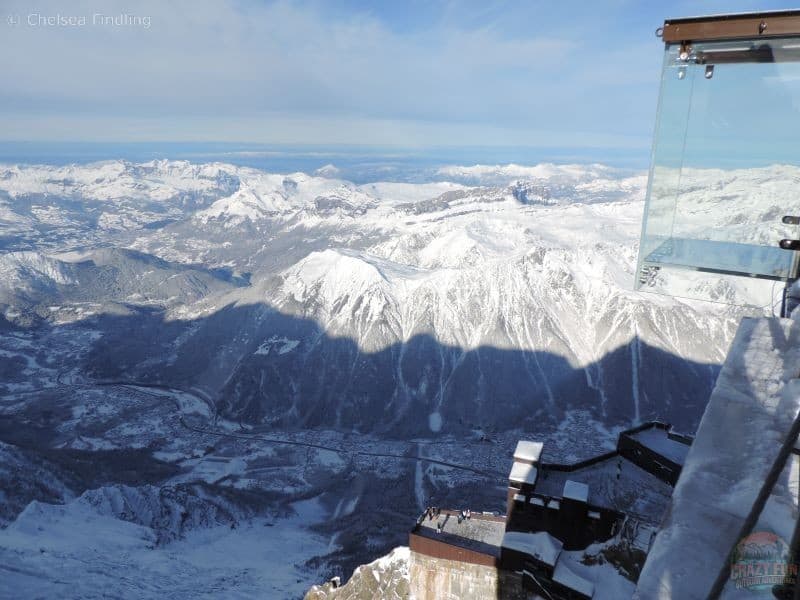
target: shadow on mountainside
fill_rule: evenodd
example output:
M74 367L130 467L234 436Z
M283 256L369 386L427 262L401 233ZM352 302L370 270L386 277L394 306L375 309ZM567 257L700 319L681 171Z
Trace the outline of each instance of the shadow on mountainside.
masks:
M429 334L417 334L405 342L366 351L353 339L329 336L315 321L284 314L264 304L226 306L207 316L185 321L165 320L162 310L138 308L125 314L100 314L71 326L102 330L81 368L95 380L131 380L205 391L213 400L220 416L250 424L265 424L283 428L322 428L375 433L393 437L424 436L440 433L456 434L477 428L490 432L521 428L541 431L546 424L556 428L570 410L584 410L605 426L624 425L655 418L669 422L681 431L694 432L717 375L720 366L689 361L634 339L585 367L574 367L566 358L549 352L497 348L488 346L466 349L442 344Z
M186 320L167 319L163 309L115 305L113 310L57 326L43 321L26 330L26 341L59 361L62 372L76 367L91 382L135 382L198 391L213 400L218 413L229 419L284 430L311 428L370 433L386 439L406 439L449 434L461 439L475 439L474 428L487 434L520 429L538 434L556 429L575 410L583 411L605 427L627 426L637 419L661 418L688 432L694 431L720 367L688 361L634 339L586 367L575 367L564 357L545 351L530 351L483 346L467 349L442 344L429 334L417 334L407 341L367 350L350 338L329 336L314 320L284 314L265 304L227 305L208 315ZM173 467L155 458L149 450L71 451L50 446L60 419L72 418L56 412L40 432L10 416L0 419L0 440L22 447L30 464L41 464L44 471L63 474L77 492L98 485L144 481L157 484L173 475ZM418 508L412 469L400 475L362 474L370 483L359 501L359 511L334 525L345 550L316 560L333 564L346 576L354 567L407 540L407 528ZM490 508L504 501L495 486L468 484L437 492L440 505L464 503ZM78 365L57 354L58 341L78 335L94 341ZM7 360L0 367L0 384L25 382L25 361ZM0 339L16 336L23 331L0 317ZM94 459L100 461L101 475L80 470ZM23 498L53 501L34 488ZM572 440L588 435L585 430L563 432ZM368 543L375 531L384 532L377 547ZM118 464L129 474L137 474L129 481L115 472ZM589 418L588 436L595 430Z

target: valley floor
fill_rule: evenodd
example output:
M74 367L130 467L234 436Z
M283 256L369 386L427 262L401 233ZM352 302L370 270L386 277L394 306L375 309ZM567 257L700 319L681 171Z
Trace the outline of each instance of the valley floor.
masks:
M99 597L106 593L127 597L184 597L188 594L235 597L300 597L312 585L338 574L345 580L355 567L405 543L408 529L424 505L470 506L480 510L503 510L506 471L514 444L523 431L494 436L478 431L469 439L440 438L403 441L326 430L282 431L248 428L213 418L202 396L187 391L122 384L62 383L63 377L44 388L6 395L0 404L0 453L4 457L0 480L4 503L0 533L0 569L3 573L2 597ZM615 436L586 415L574 413L560 430L542 432L554 457L569 460L609 448Z

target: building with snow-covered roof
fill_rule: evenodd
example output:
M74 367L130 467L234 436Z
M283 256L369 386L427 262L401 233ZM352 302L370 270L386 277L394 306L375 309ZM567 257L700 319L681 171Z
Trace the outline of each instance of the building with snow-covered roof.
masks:
M509 477L507 512L509 528L519 530L543 530L557 536L570 548L582 547L591 542L608 540L626 517L633 517L650 527L657 525L668 503L672 488L681 468L679 462L688 449L692 438L673 432L669 425L658 422L648 422L620 432L615 450L571 464L548 463L541 459L546 449L543 444L537 442L533 454L524 455L517 446ZM528 465L517 460L520 455L536 458L534 464Z
M583 568L563 553L578 552L594 544L614 543L622 547L630 545L631 564L640 564L647 551L651 537L666 508L672 488L661 470L668 458L658 454L672 430L664 423L646 423L621 433L615 450L571 464L549 463L543 461L545 449L542 442L522 440L514 448L508 479L507 515L503 516L473 514L469 520L462 511L430 509L420 518L410 535L413 581L429 582L414 591L419 598L435 598L446 588L459 597L524 597L525 590L560 598L592 598L595 582L578 572ZM465 569L471 585L482 593L473 595L452 591L456 580L463 581ZM437 584L435 595L428 592L430 577L438 581L440 573L443 580ZM676 442L686 447L692 439L675 434ZM669 457L679 458L681 451L670 447ZM644 450L646 444L652 447L652 456ZM632 444L625 442L629 439L641 438Z

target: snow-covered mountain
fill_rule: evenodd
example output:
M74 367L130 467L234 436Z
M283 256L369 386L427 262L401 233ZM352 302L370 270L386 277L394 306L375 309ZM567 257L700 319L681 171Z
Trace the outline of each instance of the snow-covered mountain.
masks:
M142 164L113 161L79 166L6 166L0 168L0 448L9 465L0 469L1 530L0 559L13 563L22 583L49 595L60 593L77 565L91 563L110 581L123 555L135 557L138 576L153 577L155 591L175 588L186 592L216 556L226 555L205 586L235 585L246 593L267 584L256 574L251 549L262 543L276 564L285 557L261 530L304 532L304 542L286 550L296 568L272 588L276 594L297 594L328 573L349 574L353 567L403 542L408 522L428 497L470 499L478 506L503 507L494 485L476 486L475 471L420 462L419 456L504 473L510 450L521 435L547 439L553 460L572 460L607 447L620 427L656 416L692 431L702 411L742 310L726 305L697 303L632 291L646 177L597 165L480 166L443 168L426 183L376 182L358 185L337 178L337 172L274 174L234 165L159 161ZM101 562L84 543L52 542L45 531L68 533L77 521L107 532ZM722 198L749 176L740 173L712 191ZM166 575L153 563L155 556L177 563L177 571ZM743 286L717 291L730 301L749 293ZM751 180L776 175L751 172ZM242 528L242 546L231 528ZM211 539L207 554L197 548Z
M696 421L736 322L737 310L698 306L631 291L645 177L624 175L604 166L471 167L442 169L439 175L482 183L370 184L360 186L328 177L266 174L249 168L164 161L138 165L116 162L69 168L9 167L1 180L16 222L34 222L25 242L6 240L6 248L41 246L38 253L13 251L0 257L0 269L10 274L0 295L13 315L26 308L48 318L42 307L73 301L125 304L126 315L96 314L104 332L82 367L95 378L124 378L204 389L226 417L246 422L382 431L419 435L468 428L507 429L515 424L558 423L568 409L589 409L601 422L620 424L658 416L690 429ZM102 215L86 226L89 241L101 230L102 245L125 245L133 250L77 250L68 240L58 249L41 242L42 215L58 214L65 201L75 223L79 214ZM264 351L270 339L290 340L283 352ZM138 332L153 336L144 344L124 343ZM121 219L128 225L123 234L106 225Z

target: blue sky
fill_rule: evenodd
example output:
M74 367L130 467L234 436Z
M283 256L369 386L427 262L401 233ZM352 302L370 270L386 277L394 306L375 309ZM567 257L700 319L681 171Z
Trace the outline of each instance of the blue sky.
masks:
M0 89L0 140L61 141L220 141L283 144L353 144L412 147L439 146L557 146L581 148L650 148L663 46L653 33L665 17L787 8L789 4L753 1L661 2L618 0L487 2L381 1L246 2L242 0L154 2L0 0L0 64L4 82ZM151 25L93 25L93 14L149 17ZM39 16L86 17L85 26L50 26L39 24Z

